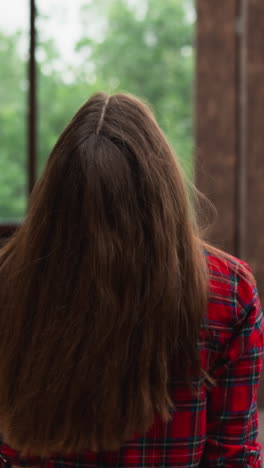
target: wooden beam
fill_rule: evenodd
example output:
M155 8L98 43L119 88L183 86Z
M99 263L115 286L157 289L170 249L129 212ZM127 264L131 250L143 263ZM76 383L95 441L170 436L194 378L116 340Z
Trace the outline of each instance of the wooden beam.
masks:
M213 224L209 233L210 240L217 245L233 254L237 254L236 235L236 196L237 174L236 168L237 156L237 114L236 110L237 100L237 36L235 27L237 14L237 0L230 0L223 5L220 1L197 0L197 50L196 93L196 182L199 189L208 196L217 209L218 221Z
M264 301L264 192L264 121L263 117L264 101L264 89L263 85L264 67L264 49L263 45L264 37L264 4L263 0L250 0L249 4L248 19L247 68L248 119L247 132L248 159L247 168L248 181L247 185L248 199L248 206L246 222L247 226L247 259L253 270L257 280L258 287L263 305ZM260 406L264 407L264 371L259 392L259 398Z
M263 0L231 0L224 5L216 0L197 0L198 23L197 28L197 71L196 94L196 180L199 189L206 194L216 207L218 214L217 219L210 231L210 241L230 252L248 261L256 277L261 298L264 303L264 143L263 128L264 89L263 85L264 67L264 4ZM264 374L259 392L259 405L264 408Z

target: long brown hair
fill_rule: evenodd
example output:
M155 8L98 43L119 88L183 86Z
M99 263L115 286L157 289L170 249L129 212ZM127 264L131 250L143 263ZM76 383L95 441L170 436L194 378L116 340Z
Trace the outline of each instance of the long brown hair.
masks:
M180 168L170 147L147 106L135 97L123 94L108 96L99 93L85 103L63 132L51 153L46 167L31 196L28 213L24 222L0 253L0 421L5 440L23 452L46 456L52 453L79 453L87 449L98 451L116 449L125 441L148 430L157 412L167 422L173 405L169 388L171 373L184 383L189 384L195 375L200 375L201 369L197 344L201 321L206 310L208 282L202 246Z

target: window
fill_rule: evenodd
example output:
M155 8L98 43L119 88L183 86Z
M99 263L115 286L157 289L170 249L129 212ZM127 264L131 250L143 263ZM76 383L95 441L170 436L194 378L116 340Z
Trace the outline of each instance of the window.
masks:
M160 124L183 163L190 176L192 171L194 45L195 13L194 0L168 0L164 2L157 0L59 0L13 0L1 18L1 40L4 45L0 51L2 60L1 75L6 106L1 107L0 118L3 123L0 154L0 223L18 223L23 218L26 208L28 187L31 188L35 179L42 171L50 151L63 128L80 105L95 91L104 90L111 92L127 91L145 99L152 105ZM35 63L37 68L36 94L37 106L37 115L32 114L32 101L28 100L28 91L34 102L34 74L30 74L29 86L27 80L27 53L30 36L33 48L31 58L31 73ZM28 27L30 9L34 13L34 3L37 11L35 22L37 37L36 48ZM27 127L32 138L27 144ZM11 29L7 30L8 23Z
M29 32L29 7L28 0L14 0L10 2L6 2L5 7L1 9L0 22L0 79L1 83L0 94L0 216L0 223L8 224L17 223L23 218L26 207L27 179L26 175L27 151L26 131L27 127L27 94L28 90L27 77L27 47Z

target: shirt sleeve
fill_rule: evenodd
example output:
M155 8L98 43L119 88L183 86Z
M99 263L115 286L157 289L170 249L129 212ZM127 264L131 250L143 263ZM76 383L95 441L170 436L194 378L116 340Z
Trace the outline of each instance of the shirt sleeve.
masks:
M252 286L245 280L240 280L238 291L238 308L236 315L238 319L228 343L210 375L215 379L216 385L208 390L207 401L207 437L202 466L207 467L236 467L261 468L261 446L257 443L258 427L257 394L261 371L264 348L264 318L256 288Z

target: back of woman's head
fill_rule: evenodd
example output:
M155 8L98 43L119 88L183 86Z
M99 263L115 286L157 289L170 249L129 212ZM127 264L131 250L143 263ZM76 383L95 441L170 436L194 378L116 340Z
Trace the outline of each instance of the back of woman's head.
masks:
M145 433L157 412L166 422L172 405L169 384L172 376L188 384L200 371L197 342L201 320L206 308L207 282L203 255L180 169L170 148L150 111L141 101L129 95L119 94L110 97L97 93L80 109L64 131L52 151L45 170L32 194L27 217L15 235L0 253L0 347L2 358L0 362L0 422L4 438L15 448L44 456L54 452L63 453L115 449L136 433Z

